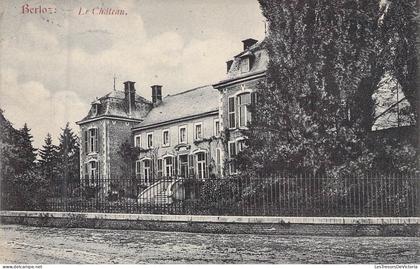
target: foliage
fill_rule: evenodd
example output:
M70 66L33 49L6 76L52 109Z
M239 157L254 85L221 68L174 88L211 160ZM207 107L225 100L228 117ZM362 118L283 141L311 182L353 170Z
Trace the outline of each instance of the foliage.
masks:
M50 183L36 170L28 170L23 173L17 175L13 177L7 179L2 183L3 201L10 209L37 210L41 209L45 203L50 193Z
M395 29L387 21L402 21L393 13L379 8L378 2L368 0L338 1L306 1L302 0L282 1L260 0L262 10L269 22L269 35L265 42L270 58L268 67L266 84L260 87L261 92L250 129L246 134L248 138L248 148L239 155L242 170L274 171L281 170L296 172L327 173L331 175L348 174L360 174L367 170L374 168L378 153L376 148L372 147L368 138L373 121L374 111L374 103L371 96L384 73L391 66L383 65L387 55L384 51L385 42L381 33ZM413 162L412 156L408 153L406 162ZM411 89L402 87L408 97ZM379 22L382 15L383 23ZM404 5L413 2L406 1Z
M14 129L11 123L5 118L1 109L0 110L0 181L10 178L16 174L17 169L15 160L18 158L18 153L17 142L19 134L18 130Z
M121 168L122 174L122 178L128 178L132 177L134 173L133 164L136 159L139 155L142 149L138 147L134 147L128 140L125 140L121 145L119 149L118 153L122 158Z

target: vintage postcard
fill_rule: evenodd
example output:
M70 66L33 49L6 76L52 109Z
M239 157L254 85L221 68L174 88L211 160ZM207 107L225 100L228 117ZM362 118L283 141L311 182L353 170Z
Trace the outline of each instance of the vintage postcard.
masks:
M1 0L0 6L0 262L4 268L40 268L54 264L278 264L356 264L379 268L416 268L419 263L420 209L420 183L418 132L419 76L418 6L415 0L345 0L323 1L296 0L18 0Z

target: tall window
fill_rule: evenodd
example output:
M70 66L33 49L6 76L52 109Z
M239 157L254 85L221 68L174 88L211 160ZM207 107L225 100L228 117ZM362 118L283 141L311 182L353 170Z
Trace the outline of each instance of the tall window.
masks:
M89 179L94 180L92 179L97 179L99 178L98 169L98 162L96 161L93 161L89 162Z
M236 128L236 124L235 107L235 97L229 97L228 100L228 114L229 124L229 128Z
M179 143L187 143L187 131L186 126L182 126L184 127L180 127L179 130Z
M188 177L188 155L184 154L186 155L179 155L179 162L180 176L185 178Z
M251 104L251 94L249 93L244 93L239 95L238 96L238 102L239 122L239 126L241 127L245 127L250 120L251 118L249 107Z
M170 144L169 130L163 130L162 135L162 142L163 146L169 146Z
M85 144L86 152L89 153L98 152L98 130L97 128L93 128L86 132L85 133Z
M136 179L137 178L141 178L141 161L136 161L135 166Z
M165 168L165 175L166 177L170 177L174 174L172 173L173 171L173 158L171 157L166 157L164 158Z
M194 135L195 140L198 140L202 138L203 137L202 132L202 124L200 123L196 123L195 126L195 137Z
M220 123L219 119L215 119L214 122L214 135L215 137L219 137L220 135Z
M152 148L153 146L153 133L148 133L147 136L147 144L148 148Z
M144 181L146 184L150 183L151 177L151 160L145 159L147 160L143 160L143 171Z
M201 179L205 178L206 162L205 158L205 154L204 152L200 152L196 154L197 158L197 175L199 179Z
M141 135L136 135L134 138L134 146L137 147L141 147Z

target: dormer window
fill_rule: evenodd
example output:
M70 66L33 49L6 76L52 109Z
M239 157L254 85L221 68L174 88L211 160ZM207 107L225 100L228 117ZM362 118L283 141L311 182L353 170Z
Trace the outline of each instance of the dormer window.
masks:
M93 107L93 114L96 115L97 115L98 111L98 104L94 104Z
M240 64L240 69L241 73L245 73L250 71L250 59L249 57L245 57L241 59Z
M99 110L100 103L99 100L95 100L97 101L92 102L92 115L95 116L98 114Z

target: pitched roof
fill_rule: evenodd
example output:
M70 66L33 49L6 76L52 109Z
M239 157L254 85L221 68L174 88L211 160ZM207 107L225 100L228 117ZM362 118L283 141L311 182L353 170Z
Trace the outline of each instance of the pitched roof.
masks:
M80 122L90 119L93 119L102 116L114 116L128 118L140 119L144 118L147 114L148 109L144 107L152 107L152 102L137 94L135 94L135 106L136 107L132 108L131 115L129 113L128 104L125 99L125 93L122 91L115 90L117 91L112 91L105 95L93 101L92 104L98 104L98 110L96 114L92 105L86 117L83 118Z
M219 107L219 92L210 85L207 85L182 92L164 97L159 105L151 110L143 122L134 127L135 128L144 127L160 123L168 123L171 121L188 117L207 113L217 111Z
M242 51L242 52L235 56L227 74L227 78L215 84L216 85L238 79L243 78L264 72L267 68L269 57L265 45L265 40L258 42L246 50ZM242 72L240 67L241 61L246 57L252 57L252 64L250 70L247 72Z

